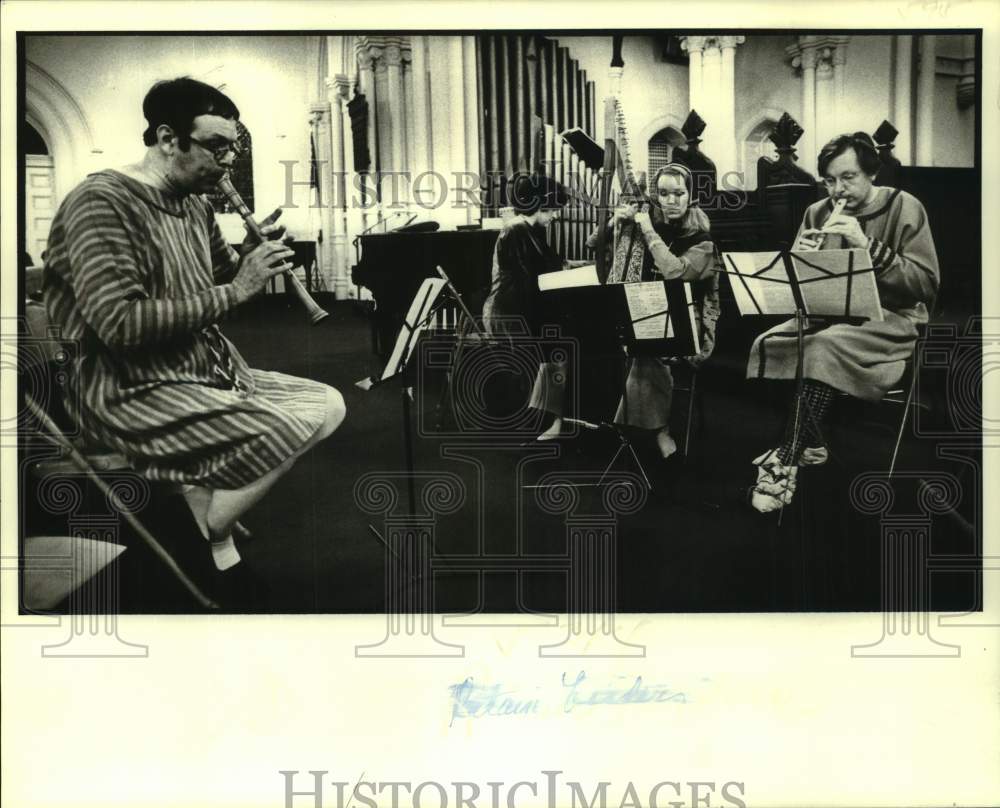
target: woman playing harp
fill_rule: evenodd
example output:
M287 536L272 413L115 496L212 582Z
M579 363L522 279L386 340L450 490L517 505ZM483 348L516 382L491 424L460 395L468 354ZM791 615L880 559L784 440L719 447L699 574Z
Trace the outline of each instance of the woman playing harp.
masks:
M700 208L692 205L693 182L689 168L673 162L657 171L653 185L655 190L650 211L640 210L637 202L619 206L605 225L614 237L607 239L610 269L606 283L627 283L660 279L689 281L695 285L696 310L702 349L699 354L684 359L696 367L712 353L719 308L715 250L710 234L708 218ZM654 434L659 451L664 458L670 457L678 448L668 428L674 384L668 360L654 357L635 357L630 361L624 394L615 415L616 423L648 430ZM562 429L562 385L558 384L561 369L550 366L551 376L542 395L536 395L537 405L553 413L556 418L544 437L556 434ZM597 249L600 233L596 229L587 242L591 249Z

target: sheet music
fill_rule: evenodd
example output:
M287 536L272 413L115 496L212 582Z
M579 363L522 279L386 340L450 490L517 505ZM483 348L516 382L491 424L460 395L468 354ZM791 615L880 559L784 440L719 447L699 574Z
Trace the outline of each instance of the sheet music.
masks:
M791 251L792 267L800 284L805 312L810 315L859 316L881 322L883 315L870 256L865 249ZM796 302L780 252L724 253L724 268L730 272L738 272L740 276L730 275L730 283L741 315L768 314L790 314L796 310ZM845 306L850 291L850 307Z
M729 271L739 271L740 277L730 276L730 283L741 315L769 314L794 312L796 307L791 288L787 281L787 274L777 252L755 252L753 253L726 253L724 258L725 268ZM752 277L756 272L773 263L770 269L758 276Z
M587 265L577 268L551 272L541 274L538 278L538 286L541 291L566 288L599 285L600 283L595 265Z
M701 352L700 335L700 330L697 319L691 284L685 282L684 287L688 313L695 347L694 353L697 354Z
M862 316L881 323L884 318L870 256L867 250L857 249L792 252L794 270L799 281L807 313L818 315L844 315L849 311L850 316ZM850 299L849 310L844 306L849 293ZM848 266L853 274L848 281Z
M637 340L671 338L673 334L672 324L668 316L668 306L665 286L662 281L654 281L623 284L634 335Z
M420 334L427 326L426 318L445 285L445 281L440 278L426 278L415 295L398 336L391 355L382 373L381 380L385 380L397 374L404 363L409 361Z

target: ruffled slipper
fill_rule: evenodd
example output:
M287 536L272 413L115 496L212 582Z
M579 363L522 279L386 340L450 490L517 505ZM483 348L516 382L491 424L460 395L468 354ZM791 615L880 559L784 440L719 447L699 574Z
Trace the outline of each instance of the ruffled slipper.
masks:
M757 483L750 489L750 505L760 512L766 513L779 509L791 503L796 485L797 467L783 465L779 460L777 450L770 450L757 458L752 463L758 467Z

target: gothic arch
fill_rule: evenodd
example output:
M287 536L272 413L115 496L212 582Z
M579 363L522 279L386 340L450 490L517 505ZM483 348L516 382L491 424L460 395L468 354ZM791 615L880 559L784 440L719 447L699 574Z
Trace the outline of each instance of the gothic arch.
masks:
M757 189L757 160L762 156L776 157L776 150L768 141L767 136L781 118L783 111L773 108L765 108L747 121L738 137L738 168L744 179L743 188L747 191Z
M25 117L46 141L52 154L54 169L55 191L57 202L92 169L93 156L101 153L95 146L92 132L84 112L69 92L47 72L30 61L25 62Z
M630 142L632 150L631 156L633 167L638 171L648 171L649 159L649 142L652 137L662 130L668 128L676 130L679 134L684 123L684 119L672 113L665 113L649 121L634 134L630 132ZM680 134L680 142L683 143L683 136Z

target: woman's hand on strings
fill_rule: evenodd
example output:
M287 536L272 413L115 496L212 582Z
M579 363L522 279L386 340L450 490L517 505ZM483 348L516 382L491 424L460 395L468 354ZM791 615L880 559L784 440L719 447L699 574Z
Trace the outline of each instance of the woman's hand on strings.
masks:
M640 228L645 231L652 228L652 224L650 215L648 211L642 210L634 214L633 219Z
M624 204L615 209L611 224L616 224L619 222L632 221L638 212L638 206L634 204Z

